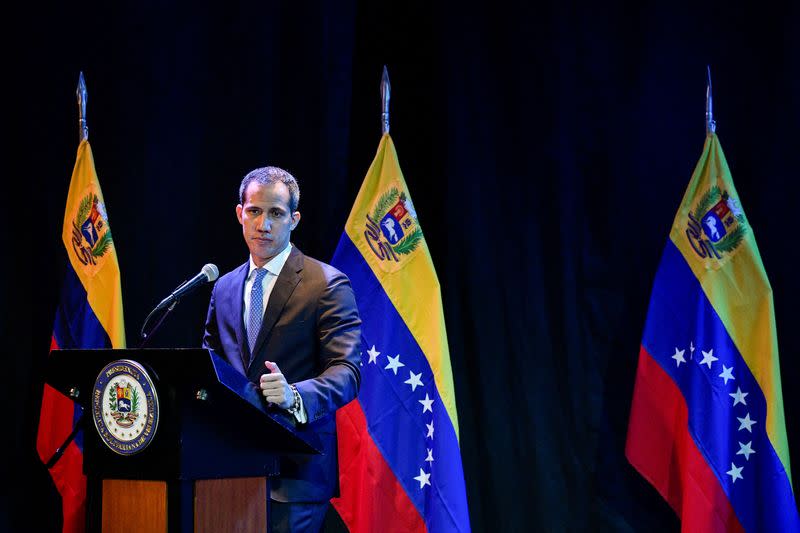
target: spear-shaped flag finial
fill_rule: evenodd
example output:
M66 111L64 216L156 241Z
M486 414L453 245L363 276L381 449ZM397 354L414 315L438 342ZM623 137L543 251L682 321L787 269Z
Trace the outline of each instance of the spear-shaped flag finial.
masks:
M713 118L712 86L710 71L710 66L707 65L707 82L706 105L706 134L715 133L716 127L716 123Z
M384 64L380 88L381 92L382 110L381 116L382 134L388 134L390 129L389 114L389 107L391 88L387 69Z
M79 111L79 140L81 141L88 140L88 130L86 118L86 107L88 96L83 73L81 70L76 92Z

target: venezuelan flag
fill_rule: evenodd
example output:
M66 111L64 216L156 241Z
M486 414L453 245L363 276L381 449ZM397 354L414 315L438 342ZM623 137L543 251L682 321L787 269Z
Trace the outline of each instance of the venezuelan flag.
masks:
M389 134L384 134L348 219L332 263L351 278L362 321L362 383L358 398L337 412L341 497L332 501L352 533L363 532L468 531L470 527L458 436L458 423L453 382L438 279Z
M661 493L681 519L683 532L727 531L770 532L800 531L800 521L793 493L783 407L772 291L761 260L752 229L742 207L717 135L709 133L700 159L676 215L654 283L640 351L625 452L632 465Z
M50 349L62 349L125 348L125 338L119 266L106 212L104 200L95 169L92 152L87 139L80 143L68 193L63 226L62 239L69 260L56 313ZM82 471L82 439L78 437L70 443L63 455L49 471L62 498L63 532L84 531L85 518L86 479ZM72 431L74 423L80 415L80 407L48 385L44 387L37 441L37 450L42 461L47 463Z

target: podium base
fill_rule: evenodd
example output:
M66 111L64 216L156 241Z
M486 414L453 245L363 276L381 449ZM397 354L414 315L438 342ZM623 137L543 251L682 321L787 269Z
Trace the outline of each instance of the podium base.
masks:
M267 518L268 493L268 478L256 477L167 482L162 481L105 479L101 481L102 488L95 504L101 507L101 533L129 533L133 531L162 532L173 531L201 533L215 533L223 531L250 532L262 533L269 530ZM96 527L89 526L88 530L97 531Z
M262 478L240 478L205 480L196 480L195 485L194 516L196 533L214 533L222 531L251 532L267 532L267 479Z
M107 533L128 533L132 531L167 532L167 483L163 481L152 481L107 479L102 481L102 532Z

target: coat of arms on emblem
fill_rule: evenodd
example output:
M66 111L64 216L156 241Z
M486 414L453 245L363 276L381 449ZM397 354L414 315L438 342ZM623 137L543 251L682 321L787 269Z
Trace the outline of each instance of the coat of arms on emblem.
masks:
M697 255L702 258L711 257L721 259L724 253L730 254L739 246L747 231L746 220L737 200L718 186L714 186L702 195L690 215L686 231L687 239Z
M95 193L89 192L81 201L73 221L72 242L73 248L79 261L84 265L95 265L98 259L104 255L113 242L108 225L104 206Z
M372 214L366 214L366 228L364 235L371 249L378 259L399 262L401 255L407 255L413 252L422 241L423 235L418 223L414 207L409 197L395 187L393 187L383 194L375 205Z
M117 425L124 428L128 428L132 426L138 417L139 403L139 397L137 389L133 387L127 382L123 380L114 383L109 389L109 407L111 414Z

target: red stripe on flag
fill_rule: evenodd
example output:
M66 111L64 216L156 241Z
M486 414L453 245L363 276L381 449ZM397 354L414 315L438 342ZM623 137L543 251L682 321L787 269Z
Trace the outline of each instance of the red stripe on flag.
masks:
M404 490L367 431L366 417L357 399L337 411L338 449L341 495L331 501L351 533L394 532L427 532L424 521Z
M652 484L680 517L683 531L702 532L744 532L731 505L718 480L700 452L688 431L688 411L686 402L678 387L669 376L642 346L640 352L626 445L626 456L631 464Z
M62 499L63 519L63 526L62 533L81 533L85 532L86 500L86 478L82 471L82 453L73 440L69 445L61 458L51 469L51 473Z
M86 479L82 470L82 452L72 440L62 456L49 471L62 500L63 518L63 533L83 532L85 528ZM46 463L70 434L73 428L75 407L74 402L45 383L40 414L40 420L37 438L37 451L42 461ZM59 348L55 338L51 338L51 350Z
M45 383L40 413L39 427L37 437L37 450L42 462L47 463L60 445L64 442L73 429L74 405L72 401ZM50 350L59 349L56 339L52 335Z

